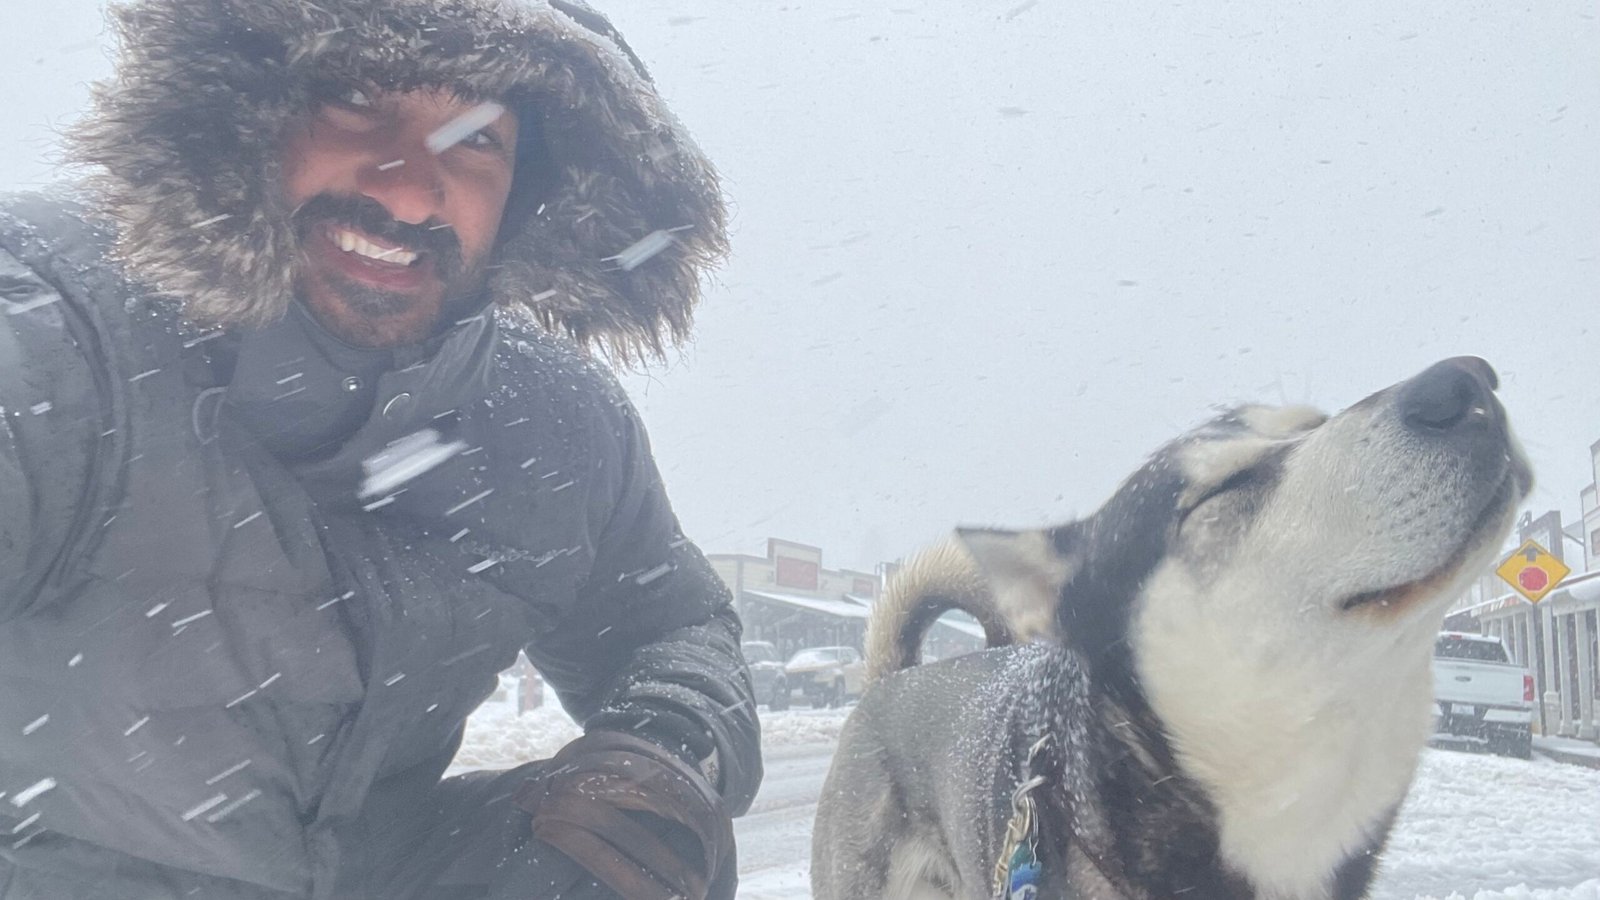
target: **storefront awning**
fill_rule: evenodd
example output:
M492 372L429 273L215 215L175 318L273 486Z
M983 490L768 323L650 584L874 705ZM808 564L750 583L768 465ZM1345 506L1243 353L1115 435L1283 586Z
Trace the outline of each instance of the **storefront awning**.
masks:
M869 607L861 604L864 598L851 597L841 600L746 589L742 592L745 598L774 603L845 619L864 620L870 617L871 611ZM977 622L962 614L953 612L940 617L936 623L981 640L985 638L983 628Z
M1575 601L1582 603L1600 601L1600 572L1593 572L1574 578L1570 578L1556 590L1568 592Z
M870 609L848 601L744 589L743 593L745 597L781 604L846 619L863 620L869 617Z

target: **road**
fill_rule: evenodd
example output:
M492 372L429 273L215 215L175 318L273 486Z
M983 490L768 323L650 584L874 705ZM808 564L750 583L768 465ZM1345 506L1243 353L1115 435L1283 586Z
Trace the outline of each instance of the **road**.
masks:
M1430 748L1425 754L1413 789L1391 839L1383 870L1371 895L1374 900L1406 900L1449 897L1453 893L1481 900L1578 900L1600 895L1600 772L1540 759L1528 762ZM741 900L802 900L807 897L811 823L834 744L813 742L772 746L766 756L766 779L750 813L736 822L741 866ZM1534 893L1503 892L1525 883Z
M744 885L740 898L751 897L751 885L770 879L786 884L793 879L786 874L808 869L811 827L821 789L834 749L832 743L807 743L798 745L774 747L765 756L765 779L750 812L735 822L739 845L741 878Z

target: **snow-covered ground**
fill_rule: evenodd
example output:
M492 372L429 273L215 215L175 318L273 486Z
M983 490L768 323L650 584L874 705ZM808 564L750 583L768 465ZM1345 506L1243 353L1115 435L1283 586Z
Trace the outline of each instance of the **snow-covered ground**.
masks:
M1600 900L1600 771L1539 759L1531 762L1431 748L1425 751L1415 784L1393 832L1372 900ZM742 878L740 900L801 900L807 898L811 818L846 710L794 710L762 715L767 777L750 813L738 821ZM456 770L504 766L548 756L579 731L553 704L520 717L501 709L488 709L471 719Z
M1395 900L1423 897L1505 900L1528 898L1543 900L1600 900L1600 771L1539 759L1531 762L1444 750L1425 751L1419 774L1392 835L1374 897Z
M550 757L566 743L581 734L581 729L557 704L549 702L518 717L512 708L486 703L468 721L462 745L455 758L450 774L468 770L509 768L524 762Z

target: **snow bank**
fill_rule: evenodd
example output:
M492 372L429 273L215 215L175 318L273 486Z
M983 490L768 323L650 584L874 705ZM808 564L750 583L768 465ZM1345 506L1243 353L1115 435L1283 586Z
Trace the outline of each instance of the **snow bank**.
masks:
M469 718L462 746L452 764L451 773L488 768L500 769L551 756L566 743L581 734L581 728L555 703L546 704L519 716L507 706L486 704ZM760 712L763 747L836 742L849 709L767 711Z
M1381 871L1372 894L1373 900L1514 900L1600 900L1600 779L1593 770L1546 761L1528 761L1429 749L1422 757L1417 778L1392 833Z
M850 709L804 709L778 712L762 711L760 715L763 747L825 742L829 743L836 742Z
M486 705L468 719L463 743L452 764L451 773L484 768L504 769L526 762L550 757L565 744L581 734L581 730L557 703L546 704L521 715L502 707Z

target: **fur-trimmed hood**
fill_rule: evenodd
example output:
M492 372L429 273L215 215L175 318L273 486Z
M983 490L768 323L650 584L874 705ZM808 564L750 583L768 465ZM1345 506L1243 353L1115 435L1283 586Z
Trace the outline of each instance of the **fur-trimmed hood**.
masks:
M121 51L115 77L95 85L93 110L74 130L75 157L98 168L93 182L119 227L118 253L131 276L183 301L187 315L200 324L224 326L262 324L282 316L292 296L298 246L282 184L281 148L290 126L311 111L329 84L368 84L398 90L436 86L483 99L517 98L519 115L537 117L551 165L540 211L505 221L493 264L489 293L500 307L623 357L655 352L686 336L703 277L726 253L725 212L715 171L657 94L643 66L604 18L576 0L135 0L112 10Z

